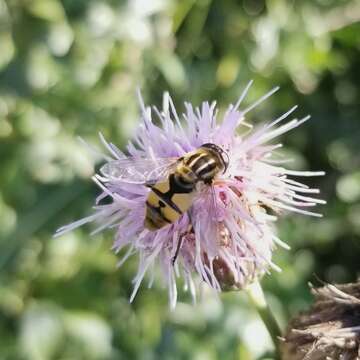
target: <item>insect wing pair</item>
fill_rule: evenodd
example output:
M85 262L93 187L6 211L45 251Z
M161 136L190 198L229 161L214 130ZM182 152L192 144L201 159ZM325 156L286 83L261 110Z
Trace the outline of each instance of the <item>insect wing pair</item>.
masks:
M158 181L165 180L175 169L179 161L179 159L175 157L169 158L160 158L156 159L146 158L131 158L127 158L111 161L101 167L100 172L111 181L117 181L135 184L142 184L147 185Z

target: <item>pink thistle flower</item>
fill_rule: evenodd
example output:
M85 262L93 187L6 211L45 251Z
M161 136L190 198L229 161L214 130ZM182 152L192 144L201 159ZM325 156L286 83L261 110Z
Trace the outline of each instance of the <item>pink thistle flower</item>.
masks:
M229 105L221 123L216 122L217 114L216 103L204 102L200 108L193 108L191 104L185 103L184 123L182 123L168 94L164 94L163 109L145 107L140 96L142 119L133 141L127 144L127 156L113 144L108 142L100 135L102 141L111 155L105 157L108 162L129 158L135 160L149 158L156 159L177 158L197 149L203 144L212 143L222 148L229 156L229 164L224 174L218 175L211 186L203 184L197 190L191 208L179 220L156 231L147 230L144 225L147 198L151 189L143 183L130 183L105 174L97 174L92 178L102 191L96 200L95 214L58 229L56 237L86 223L95 221L100 224L93 234L108 228L115 228L114 250L118 252L124 248L128 248L120 262L119 267L131 256L137 253L139 257L138 272L134 279L134 288L130 301L134 299L147 270L154 271L154 263L158 260L168 287L171 308L175 306L177 298L176 277L183 276L185 288L189 289L194 299L196 291L193 279L194 272L215 291L241 289L272 269L279 270L271 260L272 252L277 244L287 249L286 244L276 237L273 223L277 219L276 214L284 210L320 217L322 215L304 209L324 202L311 196L319 192L287 176L322 176L324 172L290 171L280 165L285 161L274 158L274 152L282 144L271 144L273 139L309 120L310 116L283 122L297 108L295 106L275 120L255 130L245 122L245 115L279 89L275 88L244 110L240 110L240 105L253 82L249 82L235 105ZM242 126L248 129L247 134L242 136L236 132ZM156 125L152 119L152 111L156 114L161 126ZM104 198L110 198L112 203L102 204Z

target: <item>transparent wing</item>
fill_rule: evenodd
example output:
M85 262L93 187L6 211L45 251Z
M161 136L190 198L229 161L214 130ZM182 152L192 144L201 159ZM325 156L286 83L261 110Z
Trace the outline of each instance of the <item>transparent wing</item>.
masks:
M156 159L144 158L127 158L123 159L111 161L102 166L100 170L101 174L110 180L121 181L136 184L143 184L150 183L166 179L170 173L174 171L179 159L180 158L160 158Z

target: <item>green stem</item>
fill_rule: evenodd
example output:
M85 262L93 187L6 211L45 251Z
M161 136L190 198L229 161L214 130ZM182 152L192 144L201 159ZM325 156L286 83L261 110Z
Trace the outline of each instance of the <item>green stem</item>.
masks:
M281 337L281 331L279 326L266 301L265 295L259 282L256 281L247 287L246 291L251 302L257 311L268 331L271 337L275 347L277 357L275 358L280 359L279 337Z

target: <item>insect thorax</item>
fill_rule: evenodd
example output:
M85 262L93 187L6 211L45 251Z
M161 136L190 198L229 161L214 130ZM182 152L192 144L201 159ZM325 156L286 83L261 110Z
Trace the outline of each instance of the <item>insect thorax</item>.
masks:
M187 155L179 165L177 169L177 173L181 181L185 183L192 183L194 184L200 181L202 181L206 183L210 183L218 173L222 170L222 166L216 153L209 149L201 147L195 151Z

